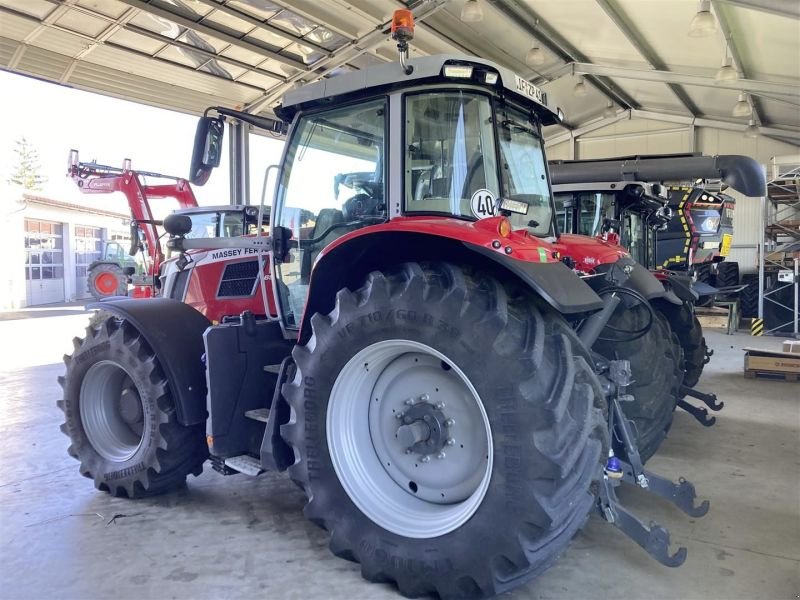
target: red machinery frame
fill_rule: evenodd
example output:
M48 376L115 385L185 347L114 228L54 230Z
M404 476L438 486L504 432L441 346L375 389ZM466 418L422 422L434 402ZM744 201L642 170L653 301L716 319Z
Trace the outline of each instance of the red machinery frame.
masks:
M159 274L161 265L165 258L160 241L161 234L157 228L162 222L154 219L150 203L151 199L174 198L178 203L180 209L198 207L198 205L190 184L186 179L152 172L132 170L130 159L124 159L122 168L103 165L93 162L80 162L78 151L73 149L69 153L69 164L67 176L71 178L81 192L85 194L106 194L119 191L125 195L131 212L132 222L144 236L144 247L139 243L138 234L132 244L136 244L145 256L146 282L134 282L133 297L150 297L155 295L155 279ZM144 182L145 177L173 180L173 183L150 185Z

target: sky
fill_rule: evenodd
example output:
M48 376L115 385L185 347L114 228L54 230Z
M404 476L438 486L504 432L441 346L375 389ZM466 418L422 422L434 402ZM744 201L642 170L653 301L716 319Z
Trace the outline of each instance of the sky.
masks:
M42 175L48 179L39 194L53 199L84 204L127 213L127 205L122 195L83 195L66 175L69 149L78 149L81 162L96 161L102 164L121 167L124 158L130 158L134 169L187 177L197 117L122 100L46 82L32 78L0 71L0 113L5 117L0 132L0 190L8 190L6 184L16 163L15 141L23 137L39 152ZM265 168L279 161L284 142L257 135L250 135L251 195L253 203L259 203ZM204 187L193 186L200 205L225 204L229 202L227 143L222 163Z

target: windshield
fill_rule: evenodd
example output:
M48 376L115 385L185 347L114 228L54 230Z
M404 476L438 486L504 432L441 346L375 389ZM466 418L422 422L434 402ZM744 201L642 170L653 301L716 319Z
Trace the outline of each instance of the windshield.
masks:
M290 257L279 264L279 299L287 325L293 327L299 325L314 264L325 247L340 237L358 229L383 222L387 216L384 188L386 105L384 98L351 106L335 107L327 111L304 115L294 127L287 151L279 191L283 196L276 222L292 232Z
M615 219L615 201L616 197L613 192L604 192L585 191L581 192L560 192L555 194L555 202L559 227L562 232L591 236L597 236L602 233L604 221L608 219Z
M496 163L491 103L488 97L474 93L460 92L445 93L435 92L408 96L406 102L406 208L407 212L444 213L466 218L481 218L493 216L495 212L495 199L499 191Z
M189 238L217 238L217 227L219 220L219 215L215 212L208 213L194 213L190 215L192 223L192 230L184 237Z
M509 218L514 229L526 228L535 235L545 236L551 233L552 229L553 214L550 189L546 171L542 140L539 135L537 125L531 121L530 116L509 107L503 107L498 115L499 123L498 132L501 161L502 189L503 198L522 201L528 204L528 211L525 215L513 213Z
M495 216L498 197L524 201L529 207L527 215L513 214L509 217L515 229L525 228L537 235L547 235L551 232L552 216L550 192L546 174L544 154L537 126L528 115L508 107L501 107L498 117L493 117L491 98L479 93L462 92L433 92L406 96L406 146L405 169L406 213L442 213L469 219L479 219ZM498 150L501 163L498 169Z

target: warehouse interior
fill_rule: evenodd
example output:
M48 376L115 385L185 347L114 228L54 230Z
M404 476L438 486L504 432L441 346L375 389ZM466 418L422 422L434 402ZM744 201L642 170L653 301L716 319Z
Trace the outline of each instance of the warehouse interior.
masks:
M0 482L1 585L9 598L391 598L404 597L481 598L785 598L800 590L800 336L798 332L800 241L800 3L780 0L0 0L0 71L199 118L196 139L152 139L185 160L186 172L165 180L142 161L109 166L70 153L68 176L78 185L128 197L132 211L92 208L9 187L0 225L5 260L0 265L0 339L21 341L0 347L0 427L8 441ZM536 138L535 160L519 163L539 177L515 178L513 155L525 135ZM264 137L288 146L279 165L259 164L252 150ZM697 164L697 174L644 178L648 163ZM227 197L203 204L191 191L228 174ZM177 219L151 214L146 196L177 199ZM590 185L568 175L584 164L615 174ZM462 151L443 142L447 120L458 121L448 132L482 148ZM435 190L458 175L467 195ZM373 407L383 396L400 399L390 415ZM334 201L322 205L304 197L323 189ZM383 227L389 241L357 246ZM424 105L428 86L448 101ZM374 446L378 468L356 457ZM637 209L646 214L642 233L632 225ZM353 408L361 395L367 399L368 418ZM601 196L619 213L601 215ZM394 496L378 487L405 481ZM496 135L496 159L482 149ZM681 244L658 249L673 232ZM472 179L478 153L482 177ZM591 474L592 451L602 464Z

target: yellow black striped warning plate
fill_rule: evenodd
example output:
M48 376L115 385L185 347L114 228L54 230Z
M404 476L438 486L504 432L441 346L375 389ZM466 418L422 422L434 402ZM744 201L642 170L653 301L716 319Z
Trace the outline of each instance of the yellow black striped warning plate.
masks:
M751 336L763 336L764 328L764 319L754 318L751 321Z

